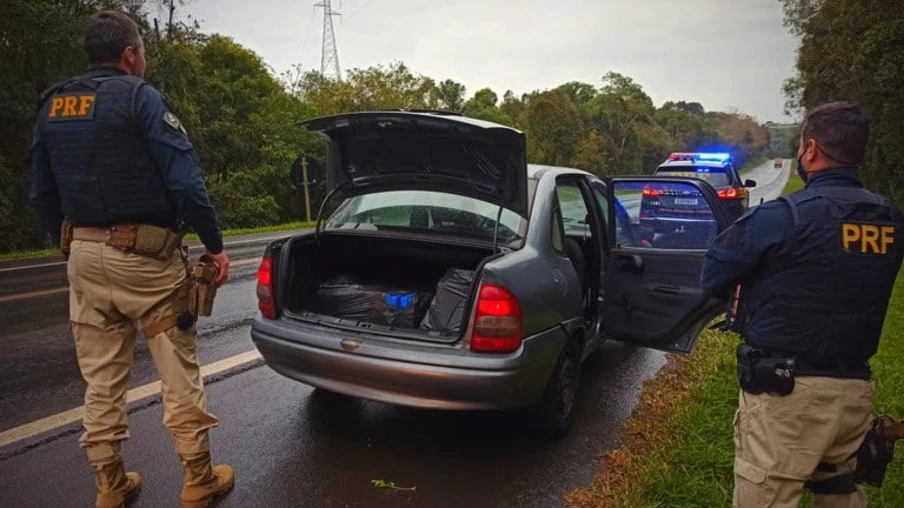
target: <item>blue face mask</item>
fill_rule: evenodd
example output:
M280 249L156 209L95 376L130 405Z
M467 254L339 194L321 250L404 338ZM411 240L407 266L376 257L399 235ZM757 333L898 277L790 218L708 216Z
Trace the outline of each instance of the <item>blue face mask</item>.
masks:
M798 174L804 183L806 183L808 175L807 174L804 166L800 156L799 155L797 162L797 169L796 169Z

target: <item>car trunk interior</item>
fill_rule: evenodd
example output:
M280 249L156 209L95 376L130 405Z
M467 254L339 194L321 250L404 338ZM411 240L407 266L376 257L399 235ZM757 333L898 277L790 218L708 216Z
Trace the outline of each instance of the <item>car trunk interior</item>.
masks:
M492 254L492 249L419 240L327 233L320 236L319 246L312 235L292 242L288 275L288 310L297 317L316 320L322 324L359 328L378 333L383 332L416 338L449 341L456 339L467 316L475 273L482 261Z

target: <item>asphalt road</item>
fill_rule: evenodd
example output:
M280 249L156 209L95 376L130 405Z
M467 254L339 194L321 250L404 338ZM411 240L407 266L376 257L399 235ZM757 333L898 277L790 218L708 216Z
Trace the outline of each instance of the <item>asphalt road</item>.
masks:
M598 454L618 444L619 426L632 410L644 380L654 375L666 361L662 353L610 343L585 368L577 418L571 433L558 443L543 443L524 431L523 416L520 412L457 413L421 411L321 394L304 385L284 378L254 360L207 377L209 407L222 421L212 433L215 459L230 462L237 470L237 489L216 506L313 507L429 506L434 507L560 507L565 493L587 485L595 474ZM0 505L22 507L92 506L93 475L77 445L79 422L63 413L83 404L83 387L66 321L67 307L64 264L22 269L0 264L0 404ZM263 246L259 239L241 238L228 247L233 264L231 281L219 291L213 316L200 321L200 357L205 366L255 350L249 338L249 322L256 312L254 293L256 268ZM177 506L182 475L168 435L161 425L162 407L153 396L130 404L131 440L124 446L128 466L144 474L145 488L133 507ZM779 170L770 162L744 176L758 181L750 204L777 196L786 183L789 161ZM139 388L158 379L144 343L140 339L130 386ZM414 490L377 489L370 481L383 480ZM46 427L46 432L21 439L9 437L12 433ZM34 422L58 415L65 424L41 427ZM30 263L49 265L54 259Z

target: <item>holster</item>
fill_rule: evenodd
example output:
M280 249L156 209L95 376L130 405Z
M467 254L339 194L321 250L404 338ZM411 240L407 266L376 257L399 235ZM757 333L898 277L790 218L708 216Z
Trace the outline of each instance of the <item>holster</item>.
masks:
M192 312L200 316L211 316L213 309L213 303L216 296L217 288L215 281L218 274L218 268L212 261L206 261L203 258L193 267L191 277L192 281L191 286L191 294L190 299Z
M794 377L795 359L774 355L746 344L740 344L736 350L737 358L739 385L744 391L752 394L771 393L784 396L793 392L795 384Z
M61 224L60 239L60 248L62 252L65 256L69 256L71 244L73 240L73 227L71 222L66 218Z
M856 454L857 459L856 464L855 477L857 483L866 483L875 487L881 487L889 464L892 460L894 455L894 444L887 439L883 431L883 422L891 419L881 415L875 417L872 424Z

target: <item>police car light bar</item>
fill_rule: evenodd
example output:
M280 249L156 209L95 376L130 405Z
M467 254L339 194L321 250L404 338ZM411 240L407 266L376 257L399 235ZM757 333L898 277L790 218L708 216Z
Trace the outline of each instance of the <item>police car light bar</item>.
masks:
M675 152L670 154L668 160L670 161L691 160L726 162L731 160L731 155L728 153L701 153Z

